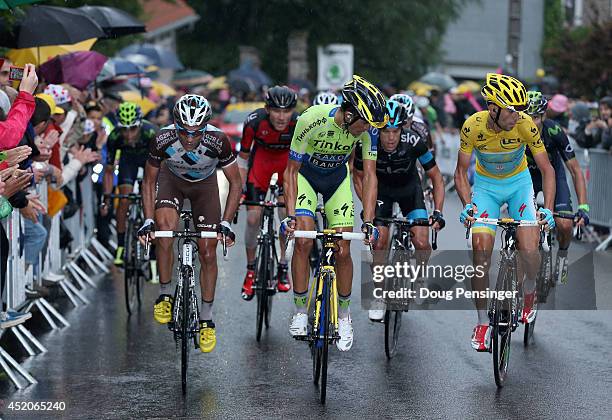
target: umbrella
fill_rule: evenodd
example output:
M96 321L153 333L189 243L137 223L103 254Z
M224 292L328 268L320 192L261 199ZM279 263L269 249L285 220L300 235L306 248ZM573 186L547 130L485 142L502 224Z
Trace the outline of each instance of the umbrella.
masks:
M226 89L229 87L227 83L227 79L226 76L220 76L212 79L207 85L207 89L212 90L217 90Z
M438 86L443 90L448 90L458 85L457 84L456 81L450 76L446 74L437 72L429 72L420 78L419 81L432 85Z
M17 6L38 2L43 0L0 0L0 10L11 10L15 8Z
M237 85L242 83L235 83L242 80L249 86L254 86L254 90L259 89L263 85L271 85L271 80L267 74L266 74L258 68L254 67L251 62L247 61L238 68L229 72L228 77L230 85L236 84Z
M408 87L408 89L412 91L417 95L422 96L428 96L430 91L433 89L437 89L440 87L418 81L413 81Z
M178 58L175 52L169 49L154 44L146 43L141 44L133 44L123 49L119 53L119 55L124 57L131 54L139 54L150 58L151 60L150 64L153 64L161 68L176 70L180 70L184 67Z
M479 92L481 88L481 85L474 81L468 80L466 80L458 85L456 88L456 93L463 94L467 92ZM453 93L452 89L450 93Z
M129 14L122 10L113 7L101 6L83 6L78 8L82 12L92 18L104 31L106 35L105 38L117 37L130 34L146 32L144 24Z
M202 84L206 84L212 80L213 76L208 73L204 71L198 70L186 70L175 75L172 81L174 85L189 86L193 86Z
M51 6L33 6L28 9L24 18L18 24L15 33L18 33L17 42L17 47L22 48L69 44L74 44L81 41L93 38L97 38L105 36L104 32L96 22L81 12L75 9Z
M141 66L146 69L148 67L152 65L154 65L152 60L148 57L144 55L140 54L130 54L122 57L125 58L125 59Z
M157 81L153 81L152 84L152 88L159 96L164 97L175 96L177 93L175 89L168 85L164 83Z
M143 115L148 114L152 110L156 108L156 104L148 98L142 96L139 92L133 91L124 91L119 93L124 101L134 102L136 104L141 108Z
M74 44L27 48L23 49L15 49L11 50L7 53L7 57L17 66L23 66L28 63L39 65L59 55L66 54L78 51L89 51L97 39L93 38Z
M114 58L108 60L104 65L97 79L98 82L109 80L117 77L124 76L131 76L140 75L145 73L144 69L140 66L132 62L125 59L119 58Z
M50 83L67 83L83 91L89 84L95 80L108 58L96 51L82 51L63 55L60 55L53 59L43 64L40 68L40 74Z

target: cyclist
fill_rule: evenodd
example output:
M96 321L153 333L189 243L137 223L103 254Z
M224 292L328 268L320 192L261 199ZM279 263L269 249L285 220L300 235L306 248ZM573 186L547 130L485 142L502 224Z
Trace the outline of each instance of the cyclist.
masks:
M575 158L574 151L563 129L559 123L546 117L546 113L548 102L541 92L535 91L527 91L529 106L526 113L531 116L540 133L550 161L555 171L556 189L554 211L560 213L573 214L571 196L563 163L567 166L572 178L579 204L575 218L581 226L589 223L589 207L587 197L586 182L579 164ZM567 282L568 275L567 258L568 249L572 239L573 223L571 219L555 218L559 248L557 255L554 274L556 281ZM542 190L542 177L531 154L528 150L527 155L527 161L533 183L535 195Z
M229 222L237 210L241 193L240 176L229 139L220 129L206 123L211 119L212 111L208 102L203 96L187 94L181 97L176 103L173 110L174 124L163 128L151 144L149 156L146 163L143 185L143 206L146 220L139 231L139 236L144 236L154 230L176 230L184 199L190 199L195 228L199 231L219 231L218 240L198 239L199 260L201 264L200 283L202 294L200 317L200 350L205 353L213 350L216 344L215 324L212 319L212 312L217 276L216 246L218 241L225 235L227 246L232 246L235 238ZM156 249L160 278L160 294L154 305L154 319L163 325L172 319L173 298L170 284L174 259L173 248L173 238L158 238ZM223 217L221 213L216 169L217 165L221 167L230 184Z
M290 146L298 115L295 111L297 100L297 94L291 89L285 86L274 86L265 93L265 107L256 110L247 117L244 127L237 161L242 181L246 186L246 199L252 201L264 201L273 174L278 173L279 193L282 197L282 178L286 165ZM259 230L262 213L262 208L258 206L247 206L247 223L245 231L245 243L247 259L247 272L242 287L242 298L248 301L252 299L254 295L253 285L255 280L257 235ZM290 288L287 264L285 258L285 241L282 234L280 238L281 256L277 273L277 288L279 292L288 292ZM284 219L285 215L284 209L278 208L279 220ZM279 203L284 200L279 196Z
M415 132L405 126L408 116L407 110L398 102L389 99L387 107L390 117L386 127L380 130L372 129L373 138L377 143L377 152L376 171L378 182L376 217L392 218L393 203L397 201L405 218L412 219L426 219L430 217L436 231L446 226L442 213L445 192L443 178L432 154L428 149L424 139ZM425 251L417 253L418 263L426 262L431 251L428 235L428 228L424 226L416 226L410 229L414 234L412 241L417 251ZM417 171L417 159L423 167L428 177L432 180L435 209L431 217L427 214L423 192ZM363 161L361 157L361 143L356 147L353 177L355 190L360 200L362 196ZM375 221L381 234L373 249L385 252L389 247L389 226ZM369 314L370 320L377 322L382 320L385 312L381 309L370 309ZM384 263L386 260L376 261L384 256L384 252L377 252L373 263Z
M406 108L408 116L405 126L416 132L421 137L425 139L428 149L435 155L434 145L430 129L425 121L415 115L417 109L411 95L402 93L391 95L390 100L398 102Z
M454 179L458 195L464 206L459 220L466 225L474 220L470 213L475 217L498 218L501 206L507 202L510 218L536 221L533 189L525 155L526 146L530 148L536 164L543 176L544 207L538 210L551 229L555 224L552 212L555 193L555 177L537 128L530 117L522 112L527 109L527 93L522 83L513 77L489 72L481 92L487 103L487 110L477 112L468 118L461 129L460 147ZM538 227L521 227L517 232L518 245L526 270L526 279L523 283L524 306L521 318L522 322L531 322L535 317L534 297L535 293L535 281L539 267L538 243L539 237ZM489 267L495 238L495 228L477 223L472 228L473 265ZM473 332L471 346L478 351L488 351L490 344L490 331L486 297L475 300L479 320ZM473 276L472 287L474 291L484 291L488 284L488 269L483 276ZM477 161L473 192L468 181L467 173L472 152L476 154Z
M339 101L338 102L338 97L334 92L328 91L324 91L319 93L318 93L315 97L313 101L313 105L323 105L321 104L337 105Z
M318 193L322 194L329 228L334 228L338 231L352 231L354 223L354 205L351 191L348 161L357 142L362 141L364 222L361 229L366 233L366 241L375 240L378 233L373 223L377 191L376 168L376 146L367 130L372 126L379 128L384 127L389 120L385 98L378 88L360 76L355 75L342 89L343 102L341 106L331 105L318 105L308 108L300 117L292 140L288 163L284 178L284 187L288 217L284 219L281 227L291 233L296 228L302 230L313 230ZM291 318L290 331L291 336L305 335L307 331L307 302L309 259L313 240L297 239L292 260L292 268L296 314ZM339 248L337 257L339 333L340 337L336 344L339 350L346 351L352 347L353 331L349 308L352 285L352 263L348 241L338 241Z
M148 153L149 145L153 142L158 131L157 127L144 119L139 106L131 102L122 102L116 111L117 123L116 127L109 136L107 143L107 165L104 177L104 194L111 194L113 189L114 174L116 160L119 155L117 183L119 194L128 194L132 192L139 168L144 168ZM116 223L118 243L114 264L120 266L124 264L124 253L126 225L129 203L129 199L120 199L116 214ZM111 198L105 198L101 204L101 215L106 216ZM153 261L151 265L153 281L156 276L156 267Z

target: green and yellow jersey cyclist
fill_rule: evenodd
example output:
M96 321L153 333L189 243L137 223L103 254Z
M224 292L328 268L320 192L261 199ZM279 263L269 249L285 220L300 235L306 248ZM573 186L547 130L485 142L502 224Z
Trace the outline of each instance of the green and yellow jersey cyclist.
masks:
M455 174L455 187L464 207L459 220L466 225L477 217L498 218L502 204L507 204L510 217L519 220L536 220L533 188L525 154L526 147L530 149L537 167L541 171L543 179L544 207L538 210L551 229L555 226L552 211L555 194L555 175L548 158L538 130L531 118L521 111L527 110L527 93L522 83L513 77L489 72L481 92L487 103L487 110L475 113L466 120L461 130L460 147ZM517 232L518 245L527 277L523 283L524 305L521 322L531 322L535 317L535 281L539 267L539 256L538 251L539 232L537 227L520 227ZM495 239L495 228L477 223L472 228L473 264L490 267L490 259ZM490 344L490 331L486 297L474 300L479 318L471 339L472 347L478 351L488 351ZM472 290L483 291L490 285L488 271L482 276L474 276L472 280ZM476 171L472 192L467 175L472 151L476 156Z
M354 205L350 182L350 175L347 163L358 140L362 145L363 171L363 193L364 221L362 228L368 241L377 237L377 230L373 224L377 192L376 165L376 143L372 142L368 131L371 126L378 128L384 127L389 119L385 98L378 88L360 76L355 75L342 89L343 102L341 106L333 105L318 105L310 107L299 117L293 136L286 170L284 176L284 190L288 216L283 221L281 228L289 233L295 229L312 231L315 227L314 219L318 192L323 196L328 225L340 232L353 230L354 220ZM340 241L337 256L339 339L337 343L338 350L347 351L352 347L353 333L349 307L352 286L353 265L348 241ZM292 268L296 313L290 322L290 335L295 336L306 335L308 318L306 304L307 300L309 265L312 240L297 239L292 260Z
M107 165L104 177L104 194L110 194L113 189L114 173L116 157L119 154L117 185L120 194L130 194L137 177L139 167L144 169L148 153L149 143L153 141L158 131L157 127L143 118L140 107L133 102L122 102L116 112L118 124L108 137L107 148ZM120 199L116 214L118 246L114 263L119 266L123 264L127 214L129 206L129 199ZM106 216L111 200L107 199L102 202L101 209L101 215ZM155 265L151 264L152 276L156 278Z
M579 225L585 225L589 223L589 207L587 199L587 192L585 179L572 147L565 132L559 124L553 120L545 118L548 102L541 92L535 91L528 91L528 108L526 112L531 117L538 129L547 152L548 157L555 171L556 189L554 204L554 211L560 213L573 214L570 190L567 181L564 165L570 172L579 203L578 210L575 215L575 219ZM573 220L564 218L555 218L556 230L559 247L556 260L554 275L556 280L566 284L568 278L567 255L572 238L573 226ZM542 178L532 155L528 152L527 160L532 179L535 194L542 190Z

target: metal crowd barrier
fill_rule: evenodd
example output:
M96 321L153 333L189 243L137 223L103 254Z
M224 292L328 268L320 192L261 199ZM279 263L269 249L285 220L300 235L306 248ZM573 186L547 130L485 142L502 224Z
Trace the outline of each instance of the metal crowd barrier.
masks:
M612 167L612 154L605 150L599 149L583 149L577 146L571 137L570 142L574 146L576 157L585 175L587 187L588 199L590 208L589 217L592 225L612 228L612 212L610 208L612 201L612 182L608 182L607 175ZM443 132L436 143L436 162L443 176L449 180L446 185L447 191L452 188L454 184L453 180L460 142L459 134ZM566 169L567 175L573 202L575 208L578 202L570 172ZM604 251L612 241L612 233L597 245L596 251Z
M6 291L3 295L6 299L7 309L18 310L25 313L29 312L35 307L52 330L70 326L69 322L43 297L34 292L36 286L55 285L60 288L75 308L90 303L84 293L87 288L95 288L95 277L109 273L108 264L113 258L112 254L99 243L94 236L95 230L95 211L97 207L90 172L78 185L75 179L68 184L76 200L78 187L81 191L82 205L77 213L62 222L72 235L73 239L69 250L60 248L60 225L62 221L62 211L51 218L48 232L47 247L39 254L39 273L33 273L32 267L26 268L22 242L23 221L17 208L3 222L9 242L9 255L7 263L6 284ZM0 364L17 388L21 389L30 384L37 383L35 379L4 350L0 347ZM0 335L11 331L30 357L46 352L46 348L28 331L23 323L17 326L0 329ZM47 206L48 202L46 181L36 186L41 202ZM17 373L27 381L25 385L19 380Z

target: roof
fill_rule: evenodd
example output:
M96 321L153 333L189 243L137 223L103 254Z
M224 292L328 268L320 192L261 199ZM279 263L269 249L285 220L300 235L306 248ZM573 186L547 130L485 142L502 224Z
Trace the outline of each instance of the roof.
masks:
M183 0L174 0L170 2L166 0L141 0L144 13L147 35L155 35L187 25L196 21L200 18L193 9Z

